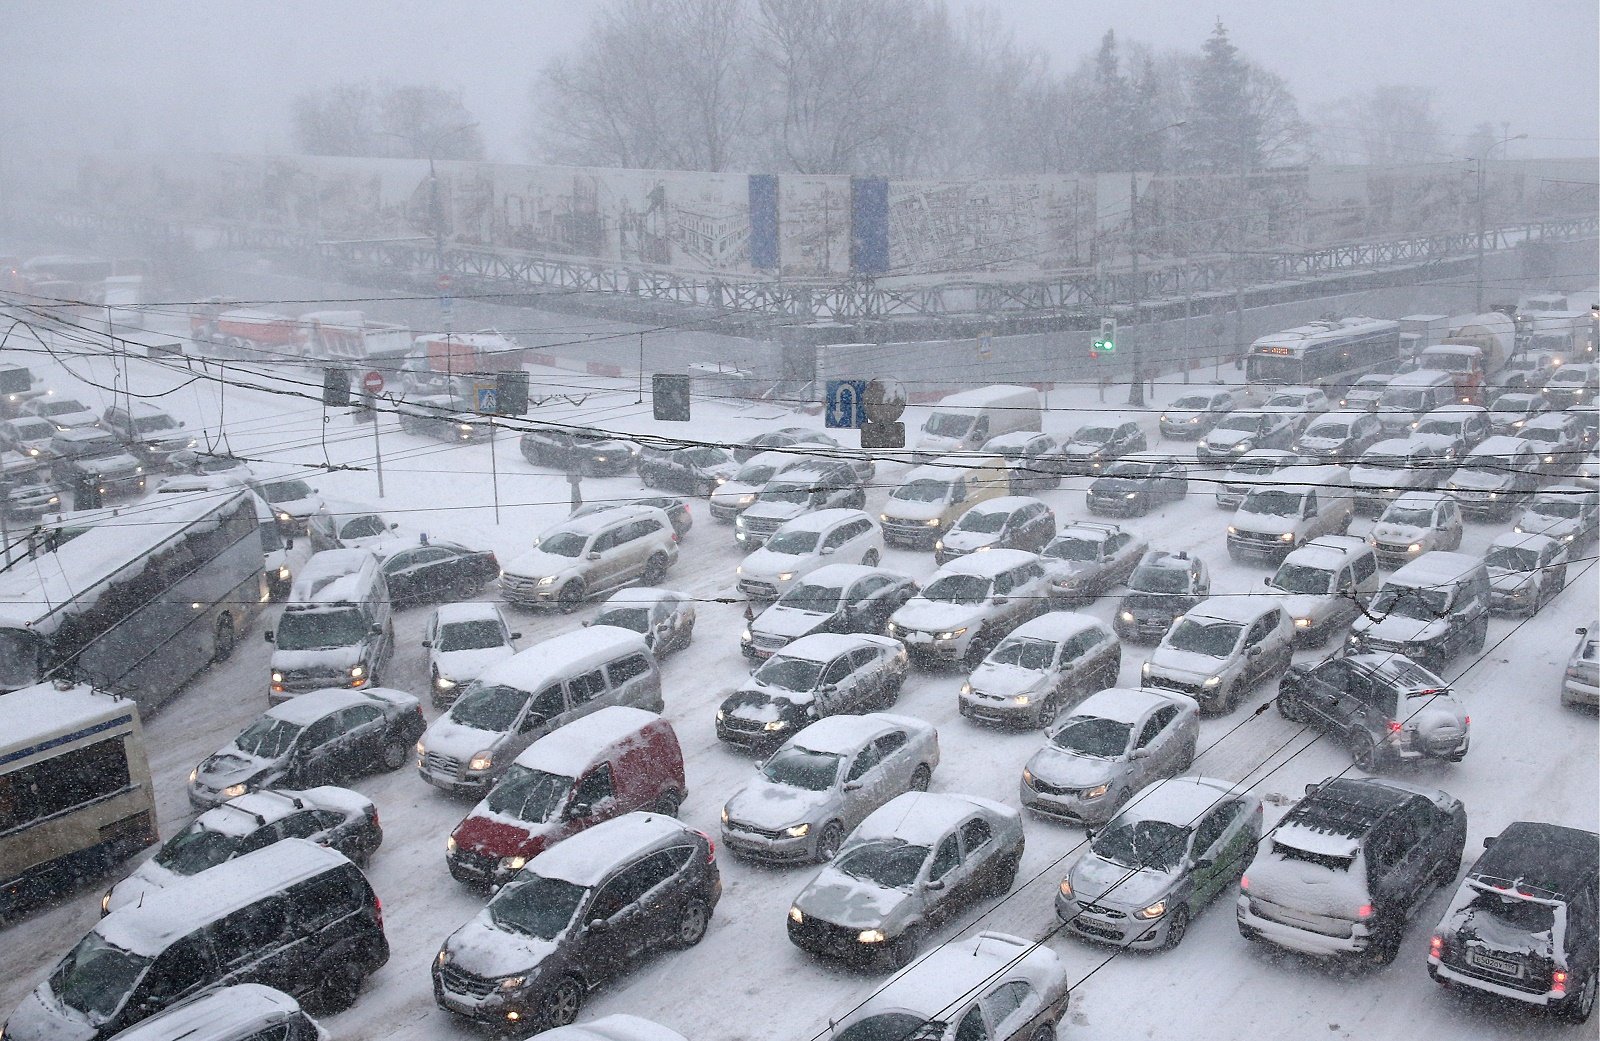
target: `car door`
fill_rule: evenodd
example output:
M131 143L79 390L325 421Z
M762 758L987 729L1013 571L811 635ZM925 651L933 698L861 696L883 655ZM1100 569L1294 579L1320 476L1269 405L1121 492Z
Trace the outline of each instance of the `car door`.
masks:
M384 746L388 743L388 719L377 705L355 705L342 710L340 725L344 733L341 739L345 758L343 776L352 777L375 770L381 763Z
M888 799L909 789L912 776L918 764L914 761L915 757L910 752L909 737L905 731L896 730L879 736L875 742L880 762L876 770L882 776L884 799Z
M990 889L995 875L1001 867L997 838L989 821L979 815L967 819L959 829L963 862L959 869L960 881L956 887L959 897L959 906L970 904Z
M533 742L568 721L565 686L559 682L548 686L529 699L507 738L506 755L512 757Z
M1238 853L1228 854L1228 847L1240 831L1240 821L1244 808L1241 801L1229 799L1208 810L1195 828L1191 841L1188 861L1192 891L1191 900L1196 911L1216 895L1232 878Z
M296 740L291 755L290 768L285 780L288 784L304 787L337 782L343 778L347 760L340 723L341 712L335 711L315 720L305 728Z
M1301 713L1325 729L1342 731L1355 703L1348 691L1352 679L1353 671L1344 659L1332 659L1318 665L1312 670L1301 673L1299 679L1299 693L1295 702Z
M814 703L817 716L821 717L855 710L854 699L857 695L855 685L859 677L853 676L849 652L845 652L832 659L820 672L814 696Z
M852 632L881 633L889 616L895 608L883 595L892 584L892 580L880 575L870 575L858 580L846 589L842 611L842 630Z
M841 791L846 830L853 829L874 808L887 801L885 773L882 769L882 753L875 739L868 742L858 750L845 775Z
M603 762L594 766L577 779L563 813L567 833L587 828L618 814L620 808L616 795L611 763Z
M982 1010L989 1034L995 1041L1021 1041L1029 1036L1028 1032L1037 1026L1035 1019L1044 1009L1044 998L1025 980L1015 979L1001 983L980 999L979 1006Z
M653 927L643 902L644 895L671 872L665 861L654 861L654 855L643 858L619 870L599 886L586 911L580 965L585 979L594 982L618 975L627 970L636 956L651 942Z
M924 917L932 924L937 924L959 909L962 892L963 864L959 834L953 831L944 835L934 847L934 853L929 862L927 883L922 887Z
M1133 763L1136 785L1142 787L1156 779L1174 773L1180 751L1173 724L1179 714L1177 707L1169 705L1157 709L1146 721L1135 741L1133 749L1135 756Z
M1429 889L1439 867L1439 843L1428 840L1432 819L1431 806L1424 797L1416 796L1410 800L1384 824L1383 850L1388 856L1387 870L1381 870L1375 895L1393 911L1404 913L1414 906L1420 897Z

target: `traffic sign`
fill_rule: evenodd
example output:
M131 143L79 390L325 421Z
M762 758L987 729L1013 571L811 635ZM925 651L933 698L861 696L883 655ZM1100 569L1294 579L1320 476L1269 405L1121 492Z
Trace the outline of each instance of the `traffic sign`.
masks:
M498 411L498 404L497 385L493 383L474 383L474 389L475 411L482 414L492 414Z
M442 293L447 293L452 288L453 280L451 274L447 272L442 272L437 276L436 283L438 290Z
M860 428L865 420L864 398L867 380L827 380L825 386L825 426L829 428Z
M384 378L379 371L369 371L363 376L362 383L364 391L370 395L377 395L383 391L385 384Z
M989 332L982 332L977 338L977 357L981 360L989 360L992 356L992 334Z

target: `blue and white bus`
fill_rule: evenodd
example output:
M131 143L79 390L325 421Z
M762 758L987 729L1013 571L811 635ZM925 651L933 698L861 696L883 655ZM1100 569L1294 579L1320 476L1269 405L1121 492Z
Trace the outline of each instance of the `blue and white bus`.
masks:
M1308 386L1321 388L1333 398L1365 374L1393 370L1400 360L1400 326L1397 321L1355 317L1325 319L1262 337L1252 343L1247 360L1246 379L1249 384Z

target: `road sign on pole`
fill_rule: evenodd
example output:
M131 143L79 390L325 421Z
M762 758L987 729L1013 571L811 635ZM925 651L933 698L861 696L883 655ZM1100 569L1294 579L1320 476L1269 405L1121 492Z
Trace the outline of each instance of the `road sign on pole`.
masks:
M495 414L498 410L497 383L474 383L474 391L475 411L482 414Z
M825 385L825 426L829 428L860 428L865 420L863 400L867 384L866 380L828 380Z
M368 394L375 396L383 391L385 384L384 378L380 372L373 370L364 374L362 381L363 390Z
M981 360L990 360L992 356L992 333L986 331L979 334L977 338L977 357Z

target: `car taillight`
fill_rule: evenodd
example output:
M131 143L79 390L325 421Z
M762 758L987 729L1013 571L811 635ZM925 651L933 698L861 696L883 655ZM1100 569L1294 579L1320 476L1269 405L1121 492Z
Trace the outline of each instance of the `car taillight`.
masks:
M368 815L368 819L371 825L376 828L381 826L378 810L373 806Z
M383 927L383 916L381 900L375 894L373 906L376 924L381 930Z
M1358 919L1367 919L1371 917L1373 913L1373 906L1369 903L1359 906L1356 912Z
M1241 876L1240 885L1241 890L1247 891L1250 887L1250 883L1247 875Z
M696 830L696 834L698 834L706 841L708 849L706 859L707 864L711 864L715 862L715 841L705 832Z
M1402 723L1396 720L1388 721L1387 727L1390 733L1399 733L1402 729Z
M1465 725L1470 727L1471 723L1471 718L1469 714L1464 717Z
M1433 935L1430 940L1430 957L1436 959L1442 958L1443 950L1443 938L1438 935Z
M1562 970L1556 970L1552 972L1551 983L1551 994L1564 995L1566 991L1567 980L1568 976L1567 972Z

